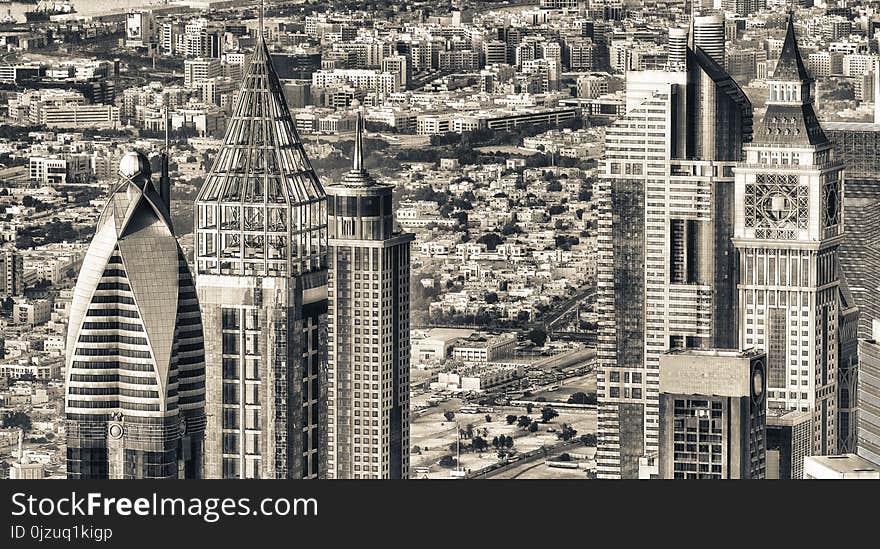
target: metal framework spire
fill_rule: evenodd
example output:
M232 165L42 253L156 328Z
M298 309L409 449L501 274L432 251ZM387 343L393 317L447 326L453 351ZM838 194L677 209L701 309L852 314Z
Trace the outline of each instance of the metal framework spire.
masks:
M265 40L264 18L265 4L265 0L260 0L259 13L259 30L260 40Z

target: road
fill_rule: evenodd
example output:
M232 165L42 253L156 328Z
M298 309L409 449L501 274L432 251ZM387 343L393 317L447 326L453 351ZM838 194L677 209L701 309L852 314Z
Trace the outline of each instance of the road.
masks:
M556 305L552 312L548 313L542 321L545 331L552 331L553 326L582 302L596 294L596 289L591 286L582 290L570 298Z
M496 468L486 471L472 473L466 478L476 478L488 479L500 475L524 464L546 459L547 457L552 456L566 449L582 445L581 440L577 439L562 442L549 446L544 446L538 449L520 455L520 459L516 461L502 465Z

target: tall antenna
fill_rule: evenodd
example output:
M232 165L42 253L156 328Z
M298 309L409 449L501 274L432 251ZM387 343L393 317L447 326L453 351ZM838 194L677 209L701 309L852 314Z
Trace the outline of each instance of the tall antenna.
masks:
M170 209L170 185L169 162L170 140L170 128L169 105L169 101L167 93L164 98L164 128L165 132L164 139L164 149L161 155L161 173L159 181L159 193L166 206Z
M260 39L264 39L264 16L265 0L260 0L259 15L259 31Z
M356 123L356 132L353 155L353 170L357 171L361 171L364 169L363 156L363 124L362 113L358 109Z

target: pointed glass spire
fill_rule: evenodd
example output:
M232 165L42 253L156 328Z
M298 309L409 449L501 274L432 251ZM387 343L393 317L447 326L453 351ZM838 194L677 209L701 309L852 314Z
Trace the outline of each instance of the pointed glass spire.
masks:
M261 27L254 52L248 60L232 116L227 125L225 138L196 200L196 228L200 237L199 271L226 274L290 275L322 266L325 262L326 244L326 194L307 156L284 97L283 89L272 63L267 43Z

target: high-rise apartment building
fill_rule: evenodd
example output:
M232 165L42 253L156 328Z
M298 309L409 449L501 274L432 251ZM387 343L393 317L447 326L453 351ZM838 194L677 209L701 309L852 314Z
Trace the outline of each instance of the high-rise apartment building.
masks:
M660 356L660 428L659 477L666 479L763 479L765 475L766 413L765 390L765 354L755 351L674 349Z
M832 145L825 135L813 110L812 82L798 49L791 15L778 63L769 82L769 97L763 123L756 129L754 142L744 147L744 161L735 168L736 201L734 241L739 256L738 295L739 336L741 348L755 347L767 353L768 404L772 407L809 411L813 414L812 455L838 453L839 361L841 354L840 324L853 322L839 274L838 248L843 238L843 167L833 159Z
M0 299L5 299L23 295L24 289L24 268L23 258L17 251L14 246L7 246L0 249Z
M797 410L787 410L779 408L768 408L767 413L766 425L767 437L767 472L765 479L803 479L803 472L804 458L812 453L812 416L809 412Z
M392 202L393 185L375 181L365 169L363 158L362 119L359 112L352 168L338 184L327 187L329 220L328 345L328 425L327 429L328 459L327 478L360 478L381 479L409 477L409 379L410 369L409 316L410 244L415 236L395 227Z
M597 347L599 412L597 461L599 478L638 478L639 458L659 451L659 355L671 348L736 348L736 318L729 314L735 303L735 254L730 239L733 221L732 167L740 157L742 144L751 138L752 108L746 96L720 64L700 49L686 49L686 63L668 70L627 73L627 113L606 130L604 173L598 185L598 307L612 313L600 321Z
M710 15L697 16L693 18L692 33L693 45L694 49L700 48L719 65L724 66L725 52L725 20L723 15L715 14Z
M66 394L67 476L74 479L202 478L205 422L205 368L202 327L197 297L190 270L171 227L170 196L152 181L149 160L140 152L129 152L120 160L119 179L102 213L78 277L70 309L66 350Z
M880 319L874 319L873 324L873 337L860 340L859 345L858 416L856 454L880 466Z
M208 433L206 441L206 477L211 478L315 478L322 474L321 437L323 391L322 320L326 314L326 259L327 243L326 198L297 133L262 33L246 67L240 91L222 146L196 200L195 212L197 287L202 307L206 342Z

